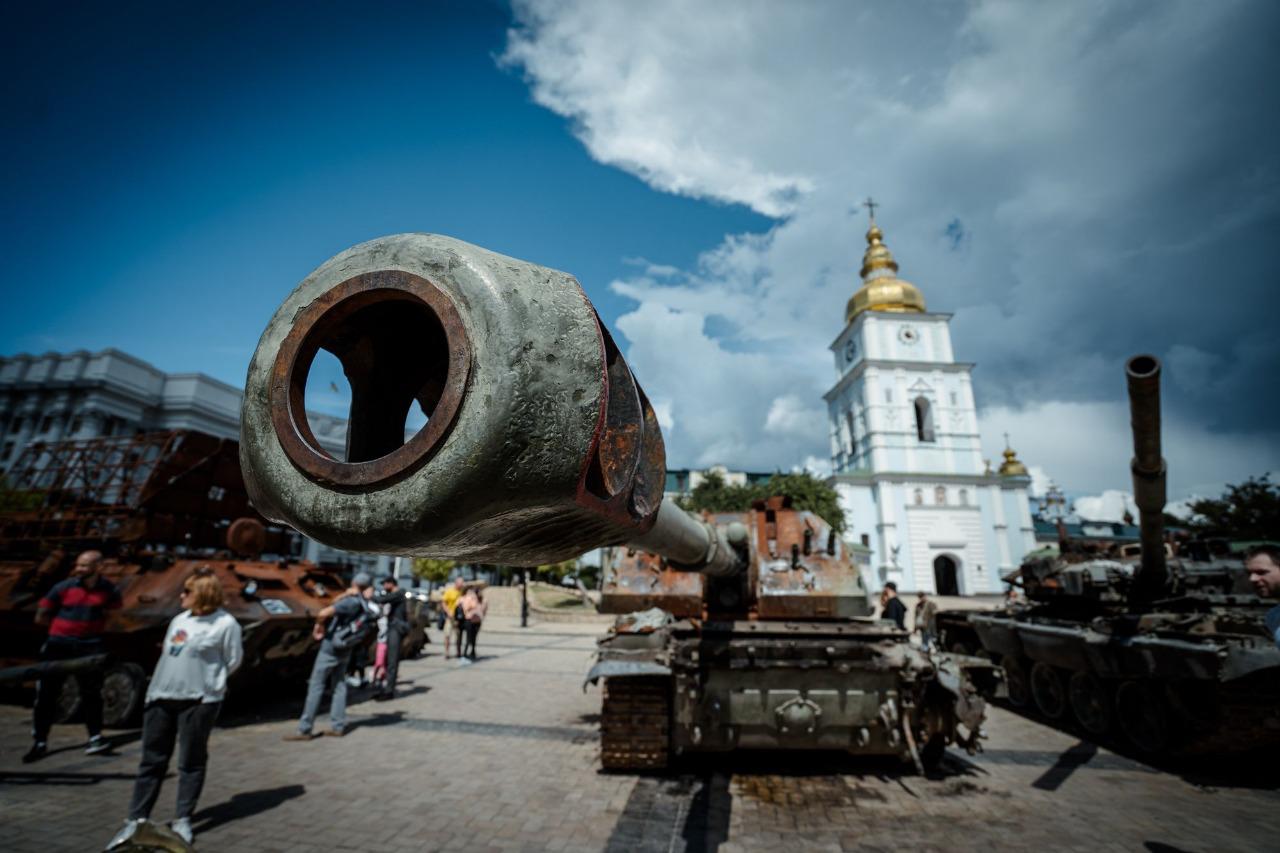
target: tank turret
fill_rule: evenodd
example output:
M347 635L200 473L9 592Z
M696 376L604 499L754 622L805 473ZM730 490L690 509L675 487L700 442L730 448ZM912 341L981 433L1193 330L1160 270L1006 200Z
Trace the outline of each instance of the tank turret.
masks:
M745 512L695 517L663 498L665 452L657 416L609 333L573 276L437 235L401 234L358 245L320 266L288 296L266 328L250 365L243 405L241 462L256 509L336 548L529 566L562 560L601 546L618 546L604 594L603 609L623 614L588 678L606 680L602 731L604 764L610 768L661 767L671 752L744 748L832 748L936 762L949 742L977 749L984 694L994 689L999 672L982 660L931 657L908 644L906 633L871 616L858 559L824 520L776 496ZM344 452L339 459L319 445L307 420L305 394L312 362L322 348L340 361L353 392ZM405 439L406 415L416 404L427 424Z

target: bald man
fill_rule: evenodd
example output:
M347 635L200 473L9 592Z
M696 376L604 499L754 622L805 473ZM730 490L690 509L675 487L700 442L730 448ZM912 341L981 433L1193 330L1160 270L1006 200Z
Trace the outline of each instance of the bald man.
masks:
M121 606L119 591L101 575L102 554L94 549L80 553L69 577L55 586L39 601L35 624L49 627L48 638L42 650L42 658L46 661L65 660L103 653L105 649L102 640L107 611ZM46 673L39 679L33 715L33 746L23 757L24 764L37 761L46 754L48 737L56 712L58 699L66 676L62 673ZM86 754L106 752L111 746L102 736L102 673L99 668L75 673L82 702L82 713L89 736Z

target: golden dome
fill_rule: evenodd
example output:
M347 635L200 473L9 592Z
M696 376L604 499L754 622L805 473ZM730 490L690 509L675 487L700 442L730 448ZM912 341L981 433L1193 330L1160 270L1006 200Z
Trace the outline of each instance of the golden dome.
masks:
M868 310L879 311L924 313L925 303L921 291L910 283L895 277L899 267L891 252L883 242L883 233L873 219L866 235L868 245L860 273L864 283L849 301L846 308L846 323L862 312Z
M1016 451L1006 445L1006 449L1003 451L1004 461L999 468L999 473L1003 476L1029 476L1027 468L1021 461L1017 459Z

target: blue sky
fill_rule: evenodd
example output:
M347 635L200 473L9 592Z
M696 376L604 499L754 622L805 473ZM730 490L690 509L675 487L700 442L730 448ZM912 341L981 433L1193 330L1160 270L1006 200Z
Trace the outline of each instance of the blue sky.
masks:
M681 266L729 232L767 228L770 220L741 205L701 202L652 190L636 177L594 161L567 129L567 120L533 104L518 70L498 66L511 14L502 3L438 2L385 4L297 4L221 3L182 9L158 4L87 4L72 14L31 4L11 15L4 61L6 85L3 232L8 265L0 324L0 354L119 347L172 372L201 371L240 387L253 346L277 304L313 267L350 245L391 232L440 232L576 274L609 323L627 304L606 285L635 268L634 258Z
M950 312L956 359L973 362L984 455L998 460L1005 432L1033 471L1076 495L1127 488L1129 447L1122 366L1127 356L1148 351L1165 361L1165 427L1171 498L1216 493L1224 484L1280 467L1280 339L1273 330L1280 268L1280 100L1274 44L1280 5L1268 0L1153 0L1044 4L983 0L816 0L782 5L775 0L515 0L471 3L212 4L176 12L166 4L23 5L8 12L4 42L3 281L0 354L120 347L172 372L202 371L239 386L258 335L282 297L319 263L353 244L397 231L435 231L578 275L662 416L671 465L822 469L831 451L823 393L836 378L828 345L842 329L844 304L856 287L866 221L856 202L875 195L889 247L932 311Z

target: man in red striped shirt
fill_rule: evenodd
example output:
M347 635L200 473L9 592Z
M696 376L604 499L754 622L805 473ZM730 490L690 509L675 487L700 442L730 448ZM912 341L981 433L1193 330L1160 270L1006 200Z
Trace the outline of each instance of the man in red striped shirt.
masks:
M99 654L105 651L102 639L107 611L121 606L119 591L101 575L102 552L91 550L79 554L70 577L54 586L40 601L35 619L36 624L49 626L49 636L42 650L42 658L46 661L65 660ZM35 761L46 755L48 735L55 715L58 698L66 676L63 672L47 672L38 680L33 719L33 746L23 757L24 764ZM85 754L95 754L107 751L111 746L102 736L102 670L91 667L76 673L85 724L90 738Z

